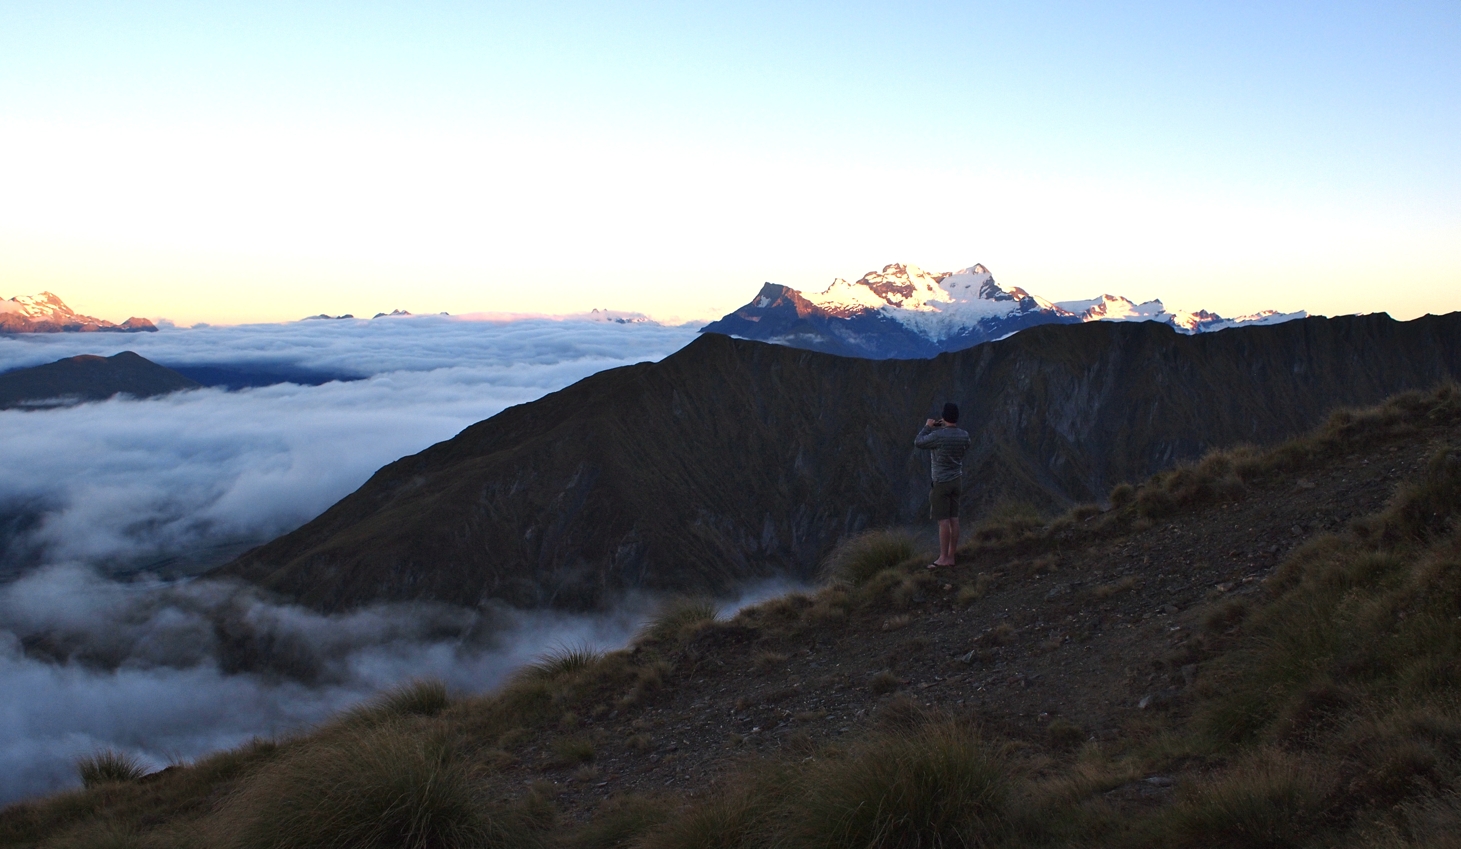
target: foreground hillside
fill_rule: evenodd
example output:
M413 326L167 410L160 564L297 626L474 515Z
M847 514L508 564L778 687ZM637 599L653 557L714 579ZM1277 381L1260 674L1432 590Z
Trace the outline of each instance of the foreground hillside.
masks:
M382 468L364 486L301 528L253 551L221 570L317 608L336 611L379 600L432 599L471 606L495 598L522 607L586 608L605 605L627 589L718 593L748 579L778 574L807 578L837 541L855 531L917 520L926 511L927 459L910 444L922 420L952 398L963 405L963 424L976 438L966 464L973 481L964 506L975 513L1012 499L1052 512L1104 499L1111 488L1236 443L1273 444L1319 424L1336 405L1373 404L1396 392L1461 378L1461 313L1401 323L1382 315L1313 319L1192 336L1152 323L1036 327L1005 340L926 360L859 360L707 335L662 361L602 372L535 402L511 408L441 444Z
M549 656L494 695L456 699L427 683L396 692L307 736L257 744L139 779L113 758L85 765L91 788L0 811L0 846L490 846L639 847L966 846L1451 846L1461 822L1461 521L1461 388L1448 386L1357 413L1340 413L1311 435L1269 451L1230 450L1110 493L1111 510L1084 505L1048 522L1010 505L977 528L954 569L928 572L913 540L893 531L855 537L832 556L827 585L717 619L703 603L671 604L628 650L602 656L571 649Z

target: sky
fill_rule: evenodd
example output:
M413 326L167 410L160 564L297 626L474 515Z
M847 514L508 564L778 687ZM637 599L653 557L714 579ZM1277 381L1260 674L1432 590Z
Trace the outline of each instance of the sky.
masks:
M749 301L764 280L811 290L897 261L941 272L983 262L1000 282L1058 301L1110 293L1232 315L1270 309L1328 314L1386 311L1399 318L1461 309L1461 5L1436 2L892 3L99 2L10 0L0 5L0 296L52 290L81 312L116 321L135 315L190 324L282 321L316 313L638 310L668 322L715 318Z

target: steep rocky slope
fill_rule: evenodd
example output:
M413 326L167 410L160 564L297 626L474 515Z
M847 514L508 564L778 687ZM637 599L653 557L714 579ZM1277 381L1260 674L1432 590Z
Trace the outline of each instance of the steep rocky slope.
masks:
M102 400L123 393L140 398L166 394L177 390L199 388L201 384L132 352L122 352L110 357L81 355L38 366L0 373L0 409L51 406L82 401Z
M926 508L925 460L910 444L921 421L950 398L964 405L964 424L977 440L967 461L966 509L976 513L1005 500L1025 501L1047 510L1102 498L1117 481L1137 479L1222 445L1278 442L1312 426L1337 405L1372 403L1398 391L1461 376L1461 313L1401 323L1382 315L1318 319L1186 337L1155 323L1036 327L1008 339L924 361L847 359L708 334L663 361L603 372L533 403L511 408L449 440L381 469L368 483L306 526L248 553L222 570L322 609L340 609L378 599L431 599L470 604L494 597L521 606L593 607L628 589L716 591L748 578L776 574L807 576L836 540L859 529L916 520Z

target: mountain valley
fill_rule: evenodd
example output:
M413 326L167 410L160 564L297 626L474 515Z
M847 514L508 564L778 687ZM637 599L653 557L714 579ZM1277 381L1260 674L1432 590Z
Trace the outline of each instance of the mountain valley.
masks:
M1372 403L1404 389L1425 387L1461 375L1461 314L1400 323L1383 316L1313 319L1187 337L1152 321L1038 327L997 342L923 361L849 359L709 334L661 361L607 371L468 428L455 438L384 467L365 485L311 522L221 568L218 575L241 578L321 610L347 609L376 600L432 600L472 606L494 598L519 607L596 608L629 591L723 592L749 579L783 576L805 579L838 540L861 529L918 521L926 509L926 461L910 444L922 420L951 398L964 405L963 424L976 438L967 461L966 515L981 515L1005 503L1024 503L1045 514L1104 498L1113 486L1238 443L1272 444L1311 428L1338 405Z

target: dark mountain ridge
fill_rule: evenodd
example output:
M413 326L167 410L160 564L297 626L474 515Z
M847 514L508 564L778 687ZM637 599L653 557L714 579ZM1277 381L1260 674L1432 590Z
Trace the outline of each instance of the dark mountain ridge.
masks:
M1237 443L1273 443L1306 431L1336 407L1374 403L1394 393L1461 377L1461 312L1401 323L1383 314L1297 321L1187 337L1154 322L1033 327L1008 339L924 360L853 359L707 334L663 361L610 370L470 427L454 438L384 467L364 486L300 529L249 552L219 572L256 582L314 607L332 611L382 599L431 599L470 605L494 598L522 606L592 607L630 589L712 592L760 575L808 576L839 537L860 529L921 520L926 510L926 459L910 443L921 422L949 398L960 403L974 444L966 461L966 516L1011 499L1050 509L1103 498L1112 486Z
M200 388L201 384L130 351L125 351L109 357L81 355L38 366L20 369L0 374L0 409L20 407L37 408L63 405L68 403L103 400L118 394L127 394L138 398L151 397L185 389Z

